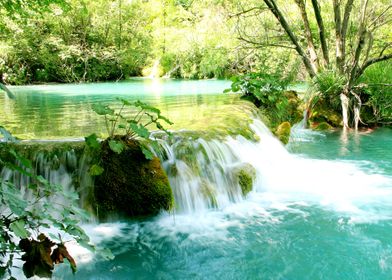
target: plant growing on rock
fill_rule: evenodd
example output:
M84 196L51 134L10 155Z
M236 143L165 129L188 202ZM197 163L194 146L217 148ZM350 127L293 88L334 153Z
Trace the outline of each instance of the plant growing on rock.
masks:
M157 147L158 143L150 138L151 134L148 127L153 124L159 129L170 135L170 132L164 128L162 122L170 125L174 124L170 120L163 116L161 114L160 110L141 101L131 102L124 99L118 98L121 103L121 108L117 111L111 108L107 105L100 104L95 104L91 107L97 114L103 116L105 120L105 125L108 136L108 143L111 150L118 154L122 152L125 147L125 142L123 141L141 139L145 140L141 144L142 151L147 159L152 159L154 155L149 149L148 146ZM97 136L94 134L87 137L86 138L87 145L92 148L99 148L99 143L97 143ZM137 109L132 116L127 116L125 108Z

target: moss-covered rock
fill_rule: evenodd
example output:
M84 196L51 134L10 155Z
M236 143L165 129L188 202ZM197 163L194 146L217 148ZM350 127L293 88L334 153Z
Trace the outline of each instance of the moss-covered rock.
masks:
M239 166L235 167L233 171L234 178L238 183L238 184L241 188L241 189L243 196L245 196L252 190L254 181L255 181L256 177L256 171L254 167L250 164L248 163L244 163Z
M282 122L277 128L275 132L275 134L278 138L283 144L287 144L289 142L291 130L291 126L289 122Z
M309 119L310 125L312 128L314 122L316 124L320 123L325 122L332 126L333 127L338 127L342 126L342 118L341 113L327 105L329 104L324 100L319 100L316 104L314 108L313 108Z
M329 124L326 122L322 122L320 123L313 123L312 128L313 129L319 131L321 131L330 130L334 128Z
M158 157L148 161L142 152L139 142L131 140L126 142L126 147L120 154L114 153L110 148L107 140L102 143L101 157L102 161L101 165L104 169L103 173L96 177L94 191L94 203L100 218L104 218L111 214L119 214L131 217L153 215L157 214L162 210L170 210L173 204L173 196L167 176L162 169Z
M216 191L209 181L203 179L200 185L200 191L204 197L209 203L209 206L212 207L217 207L216 192Z

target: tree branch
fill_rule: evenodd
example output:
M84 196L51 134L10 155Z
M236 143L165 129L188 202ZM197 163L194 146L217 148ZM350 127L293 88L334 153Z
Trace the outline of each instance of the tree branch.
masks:
M253 7L248 9L247 9L231 15L229 15L229 18L238 17L245 14L249 13L255 10L258 10L263 11L267 9L263 7Z
M319 30L319 37L320 39L323 56L323 63L326 67L329 63L329 57L328 48L325 35L325 29L323 21L321 14L321 10L320 5L319 5L317 0L312 0L312 3Z
M343 67L344 63L343 50L342 29L341 15L340 6L340 1L336 0L333 0L334 19L335 25L335 36L336 56L336 64L337 68L341 75L344 71Z
M264 0L265 3L270 10L274 15L279 22L280 24L287 34L290 40L295 47L295 49L301 58L310 76L311 77L317 76L312 66L312 64L309 58L306 54L303 49L300 45L297 38L289 26L289 25L286 20L282 13L277 6L275 0Z
M360 77L364 72L366 69L367 68L373 64L383 61L384 61L388 60L392 58L392 52L391 54L380 56L376 58L374 58L367 60L357 72L356 78Z
M302 19L304 26L305 30L304 31L307 42L308 53L309 53L313 70L317 73L319 68L319 62L315 47L313 40L312 32L311 31L309 22L304 1L305 0L295 0L296 3L300 10Z

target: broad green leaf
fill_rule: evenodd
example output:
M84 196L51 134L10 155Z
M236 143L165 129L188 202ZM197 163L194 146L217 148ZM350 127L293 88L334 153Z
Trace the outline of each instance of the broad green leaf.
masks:
M109 142L109 146L112 151L118 154L119 154L124 150L125 146L121 141L111 140Z
M89 174L92 176L97 176L101 175L104 171L104 169L100 166L96 164L95 164L90 167Z
M137 100L134 104L134 106L139 107L147 111L152 112L158 114L160 114L160 110L154 107L142 102L139 100Z
M222 92L224 93L228 93L231 92L231 89L226 89Z
M16 236L17 236L23 239L23 238L27 238L31 235L29 233L25 228L25 224L24 220L19 220L15 221L10 224L10 228Z
M144 154L146 159L151 160L154 158L154 154L147 148L143 146L141 147L143 154Z
M96 103L98 104L93 104L92 107L93 111L97 113L99 115L114 115L114 110L109 107L108 105L104 105L100 103Z
M92 149L96 149L94 150L100 149L101 145L100 147L100 142L99 142L96 134L95 133L90 135L86 137L85 136L85 141L87 146Z
M16 187L11 184L4 184L3 182L3 188L2 193L3 199L11 210L13 214L20 216L24 214L24 211L27 206L27 202L23 199L20 193L16 188Z
M143 138L148 139L150 133L147 128L146 129L143 125L134 123L130 123L130 128L139 136Z

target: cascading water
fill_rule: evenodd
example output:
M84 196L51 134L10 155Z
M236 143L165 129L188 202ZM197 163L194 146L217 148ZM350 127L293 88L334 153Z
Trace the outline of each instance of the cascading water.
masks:
M203 137L189 137L187 133L177 132L172 140L159 139L162 149L157 153L168 176L175 196L176 206L175 216L164 213L155 219L138 222L130 221L84 226L94 242L111 248L116 257L114 262L95 260L92 253L70 243L69 249L81 266L81 271L76 274L76 279L96 279L95 270L104 275L103 279L124 279L136 277L171 279L195 278L206 279L222 278L231 274L233 279L260 277L259 273L269 279L290 278L309 274L311 278L333 279L349 275L358 260L362 263L369 263L367 270L362 273L359 267L354 274L346 279L355 279L361 275L381 275L380 279L386 279L392 272L392 250L386 245L380 245L377 238L366 231L366 225L379 223L391 229L392 179L367 162L359 161L317 159L291 153L277 140L260 120L255 119L250 127L258 141L250 140L240 136L228 136L222 139ZM74 188L75 178L83 178L88 169L84 159L71 151L49 157L39 154L35 159L37 171L54 182L66 184L70 189ZM247 196L243 195L236 171L245 166L252 166L255 171L252 190ZM60 279L66 279L70 276L67 268L60 268L56 275ZM312 139L301 137L299 141L312 141L318 137L326 138L321 132L316 135L311 134ZM332 266L327 269L318 267L314 260ZM350 252L348 258L343 252L337 253L341 247ZM338 269L333 268L344 262L348 264ZM322 277L317 277L318 268L324 273ZM12 176L4 170L1 176ZM198 269L203 262L203 269ZM87 179L86 186L91 183Z

